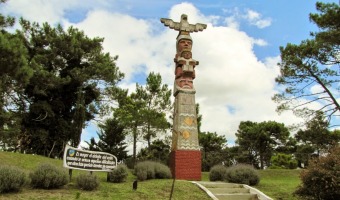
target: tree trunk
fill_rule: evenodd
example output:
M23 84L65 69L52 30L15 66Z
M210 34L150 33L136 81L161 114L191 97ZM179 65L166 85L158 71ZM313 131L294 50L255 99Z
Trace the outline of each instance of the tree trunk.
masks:
M150 150L151 144L151 136L150 131L151 127L150 129L150 124L148 124L147 131L147 136L146 138L147 140L149 153L151 149Z
M133 130L133 166L137 165L136 164L136 150L137 136L137 127L136 124Z
M53 144L53 145L48 155L49 159L54 149L56 142L55 140Z
M260 154L260 169L262 169L263 171L264 167L264 158L263 154Z

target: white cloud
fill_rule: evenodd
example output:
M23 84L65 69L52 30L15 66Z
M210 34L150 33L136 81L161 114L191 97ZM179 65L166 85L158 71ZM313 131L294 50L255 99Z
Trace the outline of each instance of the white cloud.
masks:
M208 28L202 32L192 33L193 43L193 58L200 62L196 69L196 78L194 82L196 90L196 102L200 104L200 111L203 116L202 131L216 132L221 135L225 135L229 141L235 141L235 133L240 122L245 120L258 121L274 120L290 124L299 120L288 112L279 116L275 111L276 105L271 99L276 90L274 78L280 73L277 64L279 58L267 58L264 62L259 60L254 53L253 45L266 45L265 39L261 38L254 39L245 32L238 30L240 17L236 15L231 16L226 19L227 26L216 26L216 20L223 19L218 16L205 15L192 4L188 3L175 4L170 10L168 18L179 21L181 13L187 13L189 23L208 23ZM133 89L135 84L135 76L141 74L145 76L152 71L162 74L163 82L168 84L172 89L174 78L174 66L173 59L175 55L175 45L177 32L162 25L158 19L149 20L136 18L123 13L114 12L95 7L87 13L86 18L75 24L65 21L65 25L73 25L81 29L90 37L104 37L103 49L113 55L120 55L117 64L126 77L121 87ZM59 3L50 3L46 5L38 4L37 10L51 7L57 9L46 16L50 21L66 20L64 16L66 7L58 7ZM270 25L270 19L262 19L261 15L254 11L248 11L247 19L260 28ZM33 12L29 9L20 9L21 14ZM45 21L43 17L38 15Z
M235 29L239 29L240 24L239 23L235 17L236 16L233 16L225 18L225 22L228 27Z
M253 25L261 29L270 26L272 22L272 19L270 18L263 18L261 14L260 13L250 9L245 10L244 12L242 11L240 11L240 9L236 7L237 8L227 9L223 9L223 11L226 15L227 14L231 16L226 17L225 21L227 24L227 25L235 28L237 27L238 28L240 23L242 20L246 20L249 24Z
M259 46L267 46L268 44L265 40L261 39L253 39L253 43Z
M271 25L271 19L269 18L263 19L260 13L257 12L249 9L246 11L246 15L245 13L244 18L248 20L250 24L254 25L261 29L267 27Z
M60 1L52 0L48 2L44 0L37 0L33 2L28 0L23 0L19 1L7 1L4 5L3 9L4 13L23 17L28 20L37 22L41 23L46 22L53 24L59 23L63 17L66 8L74 5L75 3L74 1L70 1L62 0Z

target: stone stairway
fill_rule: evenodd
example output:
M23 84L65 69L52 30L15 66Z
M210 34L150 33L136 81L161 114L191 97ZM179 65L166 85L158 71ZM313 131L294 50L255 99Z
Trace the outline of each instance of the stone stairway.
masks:
M196 184L209 195L212 199L217 200L272 200L261 192L253 188L246 185L221 182L210 182L199 181L195 182L192 182Z

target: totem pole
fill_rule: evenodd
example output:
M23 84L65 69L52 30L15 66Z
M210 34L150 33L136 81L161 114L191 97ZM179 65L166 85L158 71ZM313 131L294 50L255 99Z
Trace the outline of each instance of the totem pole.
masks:
M174 106L173 121L172 146L170 158L171 158L171 169L173 177L177 179L192 180L201 180L201 154L198 141L198 136L197 117L195 101L195 94L196 92L192 81L195 79L195 67L200 63L192 58L192 39L189 33L202 31L208 26L198 23L194 25L188 23L188 16L182 13L180 22L175 22L170 19L161 18L161 22L166 26L179 32L176 41L176 54L174 59L175 65L175 78L173 94L175 98Z

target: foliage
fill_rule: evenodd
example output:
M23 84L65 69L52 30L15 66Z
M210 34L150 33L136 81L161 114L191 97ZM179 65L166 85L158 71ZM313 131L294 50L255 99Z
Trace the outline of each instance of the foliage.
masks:
M298 164L297 162L298 161L294 159L292 155L288 154L278 153L277 155L273 155L271 158L271 164L270 168L272 169L274 168L291 169L296 169Z
M126 158L127 156L127 150L125 150L127 146L125 140L125 136L124 127L119 122L116 118L112 118L105 120L105 122L97 126L100 128L100 132L97 132L99 139L97 143L92 136L91 140L90 138L90 143L86 142L89 146L88 150L106 152L112 154L116 156L118 160L122 160Z
M279 63L281 74L274 80L280 85L286 86L285 90L273 97L273 100L279 104L277 108L279 112L286 110L291 110L299 116L306 117L307 120L318 111L322 111L328 117L328 121L331 121L332 117L339 115L340 107L337 98L337 94L339 90L338 86L340 81L338 68L339 66L340 24L338 19L340 18L340 6L336 3L328 3L316 2L316 8L319 14L310 14L310 21L314 23L319 27L318 32L311 33L311 39L304 40L298 45L289 43L284 47L280 47L281 55L281 63Z
M253 166L244 164L239 164L234 166L228 167L225 175L225 179L227 182L243 184L251 185L251 186L259 184L260 178L257 172L254 168Z
M325 116L321 112L317 112L315 116L313 119L306 123L306 129L304 130L299 130L295 136L296 140L304 145L308 145L312 147L317 153L318 154L323 150L327 151L329 147L335 143L340 142L340 132L338 131L329 131L328 128L328 122L329 121L325 120Z
M298 143L296 139L294 137L290 136L289 136L284 145L280 145L276 147L275 148L275 152L277 153L290 154L294 154L297 150L297 143Z
M138 180L143 181L149 179L164 179L171 178L171 172L168 166L165 165L157 162L149 161L142 161L144 162L139 162L135 167L134 171L134 175L136 175Z
M328 122L322 112L317 112L315 116L311 120L306 123L306 127L304 130L300 129L295 135L295 138L299 144L297 145L297 149L295 155L299 162L304 164L306 166L308 165L308 161L314 153L315 154L319 155L320 153L328 151L329 148L336 143L340 142L340 130L334 130L332 131L328 130Z
M50 189L60 188L68 183L68 176L66 171L50 164L46 163L39 165L36 170L31 173L30 172L31 184L33 188Z
M254 166L261 165L259 166L263 169L265 165L269 166L269 162L275 147L285 146L290 133L283 123L279 123L274 121L263 122L259 123L247 121L242 121L240 124L236 134L237 138L236 142L240 147L239 151L247 152L249 160L245 163L250 163Z
M151 143L150 147L142 148L140 151L137 156L139 160L151 160L160 162L164 164L167 164L169 159L170 149L170 143L168 138L164 139L166 140L161 140L159 139L155 140Z
M201 132L201 128L203 116L200 114L200 107L198 103L195 104L196 109L197 121L197 126L198 134L202 133Z
M78 187L83 190L90 191L97 189L99 187L100 183L96 175L90 174L91 173L87 173L85 174L81 174L77 176L76 182Z
M20 21L21 28L14 33L9 33L1 30L0 37L0 48L2 55L0 62L1 67L0 74L1 78L0 85L0 124L1 130L4 124L12 131L14 137L5 137L11 141L11 145L18 142L22 151L53 157L61 155L65 144L70 142L72 146L79 146L81 132L87 121L92 120L104 104L101 100L108 90L114 88L123 75L115 64L117 57L113 58L108 53L104 53L102 46L103 38L90 39L83 32L71 27L65 31L60 25L53 27L46 23L41 25L22 19ZM15 24L0 17L0 26L5 26ZM14 124L8 123L14 120Z
M136 146L138 137L140 134L140 130L138 129L142 124L143 123L142 118L143 118L141 110L145 105L145 103L139 99L137 94L133 93L129 95L127 90L122 90L119 94L118 98L117 98L119 105L119 107L114 109L115 116L116 116L123 125L128 134L131 134L133 139L133 167L135 164L137 152L137 148Z
M133 140L133 161L135 165L137 153L136 145L139 137L144 137L148 143L148 147L150 147L152 137L155 137L157 132L163 132L169 128L170 126L166 119L166 113L170 110L171 104L170 100L171 92L166 84L162 85L161 82L162 80L159 74L150 73L147 78L147 82L145 87L136 84L136 91L128 95L128 91L121 91L117 99L119 104L118 108L114 109L115 116L122 122L128 132L131 133Z
M172 175L169 167L161 163L157 163L159 162L155 163L155 178L158 179L168 179L172 177Z
M166 114L170 111L171 107L171 91L166 83L162 85L162 79L159 73L157 74L151 72L148 76L146 80L146 85L144 88L137 85L136 89L138 93L142 94L141 98L146 102L146 106L143 112L144 125L142 126L143 136L148 142L148 147L152 146L151 145L151 139L157 135L157 132L165 131L170 128L170 124L168 122L166 118Z
M199 139L199 143L203 152L221 151L222 149L226 147L227 141L227 140L224 135L217 135L217 133L207 132L202 132L198 134Z
M336 145L335 147L330 150L329 154L310 160L308 168L302 171L300 176L302 183L296 191L295 194L306 199L316 200L320 200L324 199L333 200L340 199L340 187L339 189L340 181L340 175L339 177L340 169L340 146Z
M28 181L26 175L23 171L18 168L11 166L0 166L0 193L16 192L20 190L27 182Z
M119 165L115 168L114 168L112 172L109 173L108 181L111 182L116 183L120 183L125 182L128 176L128 169L126 165L122 164L120 165Z
M227 168L225 166L221 165L216 165L212 167L209 172L209 180L212 181L224 181L225 179L226 174L227 170Z
M20 35L21 34L7 32L6 29L13 26L15 22L14 18L9 16L7 17L0 14L0 50L1 54L0 61L0 133L0 145L2 149L12 151L18 144L18 136L20 132L21 115L24 110L25 106L23 102L22 90L32 76L33 70L29 68L27 58L28 52L24 45L23 40ZM6 1L1 1L0 4L4 3Z
M227 166L228 166L232 165L232 161L233 157L230 153L229 148L224 148L224 149L217 151L203 152L201 153L205 155L202 158L202 171L210 171L211 167L220 164Z
M312 154L315 152L315 148L308 144L305 145L303 144L299 145L298 144L296 152L294 154L296 159L297 159L299 167L303 168L304 166L308 166L309 160L310 159ZM303 163L303 167L302 165Z
M199 144L201 148L202 154L202 170L205 171L209 171L211 167L217 164L220 164L226 160L227 160L228 156L226 149L227 140L224 135L217 135L215 131L215 133L209 132L199 132L198 134Z

